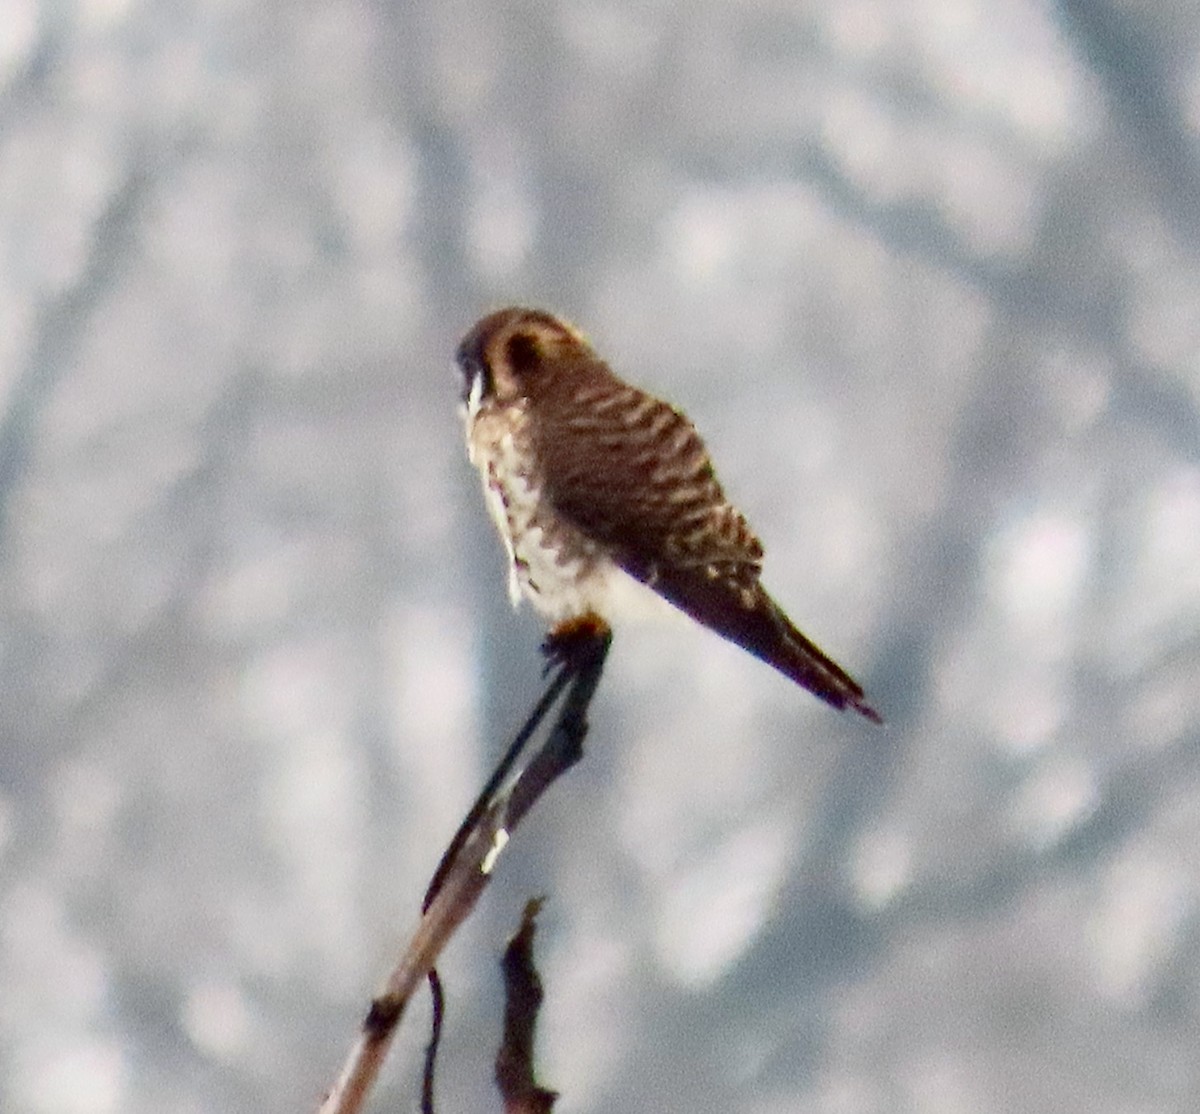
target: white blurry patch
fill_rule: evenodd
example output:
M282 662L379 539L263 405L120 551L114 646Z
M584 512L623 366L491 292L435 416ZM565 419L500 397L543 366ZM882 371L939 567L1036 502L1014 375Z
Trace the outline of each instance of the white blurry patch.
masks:
M78 934L61 893L47 884L17 883L7 889L0 911L0 952L6 968L5 993L0 1003L0 1026L11 1032L17 1016L29 1020L23 1040L6 1060L5 1098L12 1099L13 1109L58 1114L104 1114L122 1109L128 1068L120 1049L97 1035L111 1019L111 987L104 955Z
M260 739L266 763L260 797L265 834L287 880L280 907L259 928L261 942L273 941L293 963L308 950L316 953L321 974L333 981L356 976L354 943L361 928L356 918L356 902L365 834L367 793L363 754L353 743L359 685L353 649L336 639L313 637L271 648L242 674L241 697L248 717Z
M24 380L20 371L26 366L27 354L38 322L33 303L19 297L15 276L0 275L0 408L7 414L14 406L11 395Z
M407 802L414 831L429 832L452 831L459 814L477 790L478 764L475 682L479 672L474 659L474 626L464 608L437 607L401 601L387 619L386 635L391 683L393 733L397 741L396 759L408 790ZM415 841L411 852L425 864L430 853L427 841Z
M622 641L622 655L614 655L612 682L621 684L633 699L653 700L653 716L647 715L638 734L631 736L620 754L618 833L623 848L651 878L651 888L666 887L695 860L708 857L711 845L770 793L770 770L764 733L754 730L753 704L746 694L744 674L728 667L746 652L720 642L697 654L683 643L693 637L714 638L707 631L674 632L667 627L641 630L636 638ZM746 666L763 668L747 656Z
M206 981L194 985L187 994L182 1011L183 1027L192 1041L203 1053L217 1059L228 1060L234 1059L248 1040L251 1028L250 1013L245 995L234 982Z
M1108 669L1116 676L1152 680L1159 689L1153 698L1158 702L1175 698L1189 711L1194 705L1196 686L1186 671L1186 651L1200 618L1200 469L1188 463L1169 468L1144 487L1137 504L1130 507L1133 520L1119 570L1125 578L1120 595L1113 602L1102 634ZM1180 659L1180 649L1184 657L1173 665L1184 673L1172 682L1173 658ZM1173 697L1164 691L1162 685L1172 688Z
M540 1071L546 1080L571 1081L567 1092L573 1109L591 1109L600 1105L601 1094L627 1060L630 1045L638 1040L637 1028L630 1024L629 1003L639 995L639 979L645 977L635 962L627 924L594 920L595 907L580 902L572 905L568 915L572 930L564 946L555 946L539 961L547 994L538 1030L540 1042L544 1039L545 1062Z
M674 276L679 281L701 289L716 277L728 272L732 262L741 249L745 231L741 226L740 213L734 206L729 195L721 190L692 187L683 193L666 222L664 239L670 253Z
M133 7L132 0L85 0L79 6L79 13L84 27L93 32L107 31L122 21Z
M825 8L822 25L831 47L844 57L865 60L877 55L889 42L889 12L893 11L892 0L842 0Z
M26 1012L50 1019L58 1027L89 1026L104 1012L111 987L104 955L78 934L67 912L63 896L47 884L19 883L8 888L0 914L0 951L11 974L6 983L7 996L0 1004L0 1013Z
M1194 136L1200 135L1200 63L1193 66L1191 74L1185 82L1180 98L1183 110L1183 115L1186 126Z
M14 816L15 810L10 798L0 793L0 864L11 843L14 827Z
M984 1096L980 1094L975 1072L953 1049L927 1051L924 1055L907 1057L903 1070L903 1087L912 1109L918 1110L925 1114L960 1114L964 1111L980 1110L985 1108ZM866 1108L873 1110L885 1108L884 1103Z
M1077 347L1064 343L1048 345L1037 357L1038 366L1033 373L1041 387L1049 410L1067 438L1089 429L1105 414L1110 403L1113 372L1111 361L1107 356L1084 351Z
M948 5L942 0L917 0L899 8L882 0L852 0L827 6L819 23L837 60L808 101L825 148L855 187L887 205L908 202L935 205L949 229L976 253L1016 255L1026 250L1039 231L1042 161L1081 143L1098 127L1102 109L1090 94L1087 75L1042 4L1020 1L1000 6L972 0ZM919 91L914 98L897 97L891 84L877 81L878 72L889 72ZM923 101L945 108L932 112Z
M1196 913L1196 899L1191 880L1192 872L1170 857L1149 849L1132 849L1116 862L1105 877L1103 900L1087 925L1087 936L1100 993L1133 1009L1141 1005L1161 967L1169 962L1186 924Z
M1142 536L1142 583L1159 599L1163 609L1176 612L1189 601L1193 618L1200 618L1200 474L1200 467L1185 465L1170 471L1148 492Z
M949 5L940 0L924 0L912 7L911 34L905 45L922 53L931 78L959 112L1005 123L1023 140L1039 144L1049 155L1083 142L1102 111L1091 96L1085 70L1077 62L1059 24L1042 3L1019 0L998 6L979 0Z
M988 730L1011 749L1022 754L1050 743L1069 711L1067 665L1079 638L1078 624L1082 621L1082 591L1093 554L1082 514L1039 508L1021 514L998 532L986 560L986 591L1000 624L995 655L980 665L987 672L982 706L989 719Z
M785 870L791 845L792 825L783 818L764 814L743 829L724 838L718 846L701 848L685 862L679 863L663 893L655 921L655 942L660 964L681 983L695 988L710 983L744 951L768 916Z
M221 575L212 577L204 589L196 606L200 618L214 638L233 641L283 622L304 593L319 555L314 552L314 545L292 537L229 557Z
M855 847L850 866L852 882L859 902L869 910L878 910L895 898L911 882L912 872L911 840L907 833L893 828L876 828L865 833Z
M50 782L55 818L59 826L59 835L65 852L64 865L73 874L85 879L107 869L108 856L116 854L114 847L120 808L124 805L128 787L102 761L86 753L70 756L56 768ZM0 824L0 846L4 843Z
M1200 273L1190 252L1179 240L1169 220L1160 213L1138 213L1123 221L1114 231L1114 241L1124 260L1129 284L1127 335L1137 357L1147 363L1183 368L1195 365L1195 353L1200 349Z
M1011 811L1010 823L1018 841L1039 851L1051 847L1089 817L1097 806L1098 796L1095 773L1082 759L1062 755L1051 755L1026 782Z
M0 37L0 89L5 86L15 71L25 64L37 40L39 4L31 0L7 0L4 11L4 32Z
M860 189L882 204L935 204L949 229L976 253L1017 255L1027 250L1039 230L1042 195L1037 165L1032 160L1015 158L1011 148L996 145L994 138L966 129L948 129L942 117L917 116L895 101L881 100L874 90L852 82L832 83L825 93L822 116L822 137L844 172Z
M1065 625L1077 606L1079 594L1088 570L1090 550L1085 524L1077 517L1039 509L1009 525L999 536L993 547L991 565L993 598L1003 612L1016 638L1034 640L1044 646L1047 639L1057 648L1062 648Z
M125 796L124 788L104 764L85 754L73 757L56 770L51 787L55 812L66 845L76 847L90 860L104 851L109 830Z
M1036 654L1022 660L1014 661L987 680L983 706L988 714L989 732L1013 754L1025 755L1050 745L1067 720L1070 710L1070 687L1065 668L1045 664Z
M364 843L366 788L361 761L343 734L307 731L286 754L282 749L275 755L262 795L275 853L286 862L289 876L289 896L298 929L307 924L306 933L316 933L306 943L329 945L339 936L351 939L357 889L356 867L361 863L359 849Z
M480 140L472 161L473 183L471 206L468 216L467 245L473 262L483 274L493 280L503 279L513 273L525 262L536 238L538 213L528 172L521 159L516 141L504 133L490 129Z
M931 168L938 165L933 151L940 149L942 154L940 170L926 183L950 225L976 255L1005 254L1012 256L1028 251L1041 229L1041 205L1044 189L1040 168L1013 160L1008 149L998 149L990 142L975 135L930 138Z
M350 241L356 259L369 260L394 253L412 216L417 194L414 152L397 140L395 131L380 120L368 120L338 132L331 140L328 167L337 184L335 197L342 228Z
M898 8L887 0L845 0L826 8L822 25L835 52L858 63L850 71L877 72L861 63L874 62L878 66L905 66L955 108L946 118L967 121L978 119L1005 126L1019 138L1053 150L1082 140L1081 130L1100 110L1089 103L1084 75L1045 5L1020 1L998 6L974 0L948 4L941 0L920 0Z
M598 73L613 78L631 80L656 62L662 37L661 26L648 12L639 12L637 6L584 0L580 2L556 6L555 13L560 22L563 38L579 59Z
M394 850L393 891L420 888L478 786L474 723L471 624L461 609L397 599L379 620L369 649L361 646L361 635L317 632L265 650L242 673L240 692L245 717L262 753L261 816L280 886L244 905L231 895L228 917L237 924L248 968L286 979L302 966L320 985L343 986L359 982L371 960L370 943L379 927L364 915L365 894L371 893L369 824L378 821L371 810L370 750L361 737L365 718L372 725L387 716L392 747L387 755L403 793L394 806L399 835ZM202 1039L212 1041L204 1019L210 1015L202 1010L195 1023Z
M65 1037L36 1043L19 1057L12 1074L9 1092L18 1108L31 1114L106 1114L124 1109L129 1065L116 1042L96 1038L75 1040Z
M1149 751L1175 745L1193 729L1197 719L1197 708L1200 704L1200 694L1195 683L1195 660L1185 651L1172 668L1146 675L1127 705L1127 738Z
M306 736L317 738L327 735L350 720L354 687L349 682L354 666L345 656L346 647L333 638L314 637L301 637L267 648L242 671L240 696L248 719L263 735L290 750Z
M680 617L681 626L646 628L622 642L610 679L644 710L636 730L623 740L615 789L618 840L622 851L645 877L644 889L652 905L653 949L657 962L681 984L700 987L710 982L742 954L772 914L775 899L810 812L806 805L823 783L822 769L836 752L815 747L804 778L781 786L777 753L808 744L803 733L807 717L827 716L829 711L739 649Z

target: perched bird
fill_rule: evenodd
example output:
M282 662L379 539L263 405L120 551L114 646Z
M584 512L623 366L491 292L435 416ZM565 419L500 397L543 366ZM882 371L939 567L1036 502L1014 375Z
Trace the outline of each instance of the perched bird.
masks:
M853 709L875 722L882 722L858 683L793 625L759 582L764 549L740 512L727 501L700 437L686 417L670 405L620 380L573 325L547 312L513 306L485 316L464 336L455 358L461 371L468 455L482 476L486 499L510 559L510 593L515 605L524 595L551 625L549 644L582 627L607 632L605 614L613 577L620 569L713 631L742 647L833 706Z

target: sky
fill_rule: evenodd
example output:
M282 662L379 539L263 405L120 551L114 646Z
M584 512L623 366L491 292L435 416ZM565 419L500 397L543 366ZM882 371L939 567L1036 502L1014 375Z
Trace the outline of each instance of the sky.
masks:
M764 541L766 585L804 631L863 682L887 727L834 712L739 650L663 608L621 615L582 762L538 805L442 963L450 1010L440 1080L443 1109L499 1109L490 1069L500 1030L499 954L528 896L546 894L537 952L546 990L537 1063L563 1114L653 1111L1166 1114L1200 1104L1200 413L1200 19L1190 4L899 1L258 3L245 0L9 1L0 62L0 1110L60 1114L312 1110L333 1080L371 997L415 923L426 883L461 815L540 688L539 623L507 600L503 554L465 455L453 350L479 315L508 303L541 306L574 320L620 375L684 408L706 440L726 490ZM415 1108L425 1005L406 1022L373 1108Z

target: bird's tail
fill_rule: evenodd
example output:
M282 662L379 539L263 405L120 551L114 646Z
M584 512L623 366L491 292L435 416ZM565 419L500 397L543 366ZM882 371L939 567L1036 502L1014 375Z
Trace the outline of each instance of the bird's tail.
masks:
M750 651L783 674L838 709L851 708L878 725L884 720L865 698L863 687L841 667L799 631L772 598L763 589L759 606L754 611L762 615L761 634L754 644L746 646Z
M727 639L742 647L804 688L836 708L854 710L873 722L883 724L882 716L866 701L862 686L795 627L784 612L760 585L755 585L753 597L748 602L724 584L698 576L685 578L661 578L654 583L655 589L682 610Z

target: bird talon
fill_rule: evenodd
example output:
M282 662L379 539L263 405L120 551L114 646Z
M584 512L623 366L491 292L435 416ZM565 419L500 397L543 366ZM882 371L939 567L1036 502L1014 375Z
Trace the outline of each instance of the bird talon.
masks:
M611 638L611 629L605 621L595 614L590 613L557 625L546 637L540 646L541 652L546 659L543 676L547 675L559 666L576 672L594 657L599 647L607 645Z

